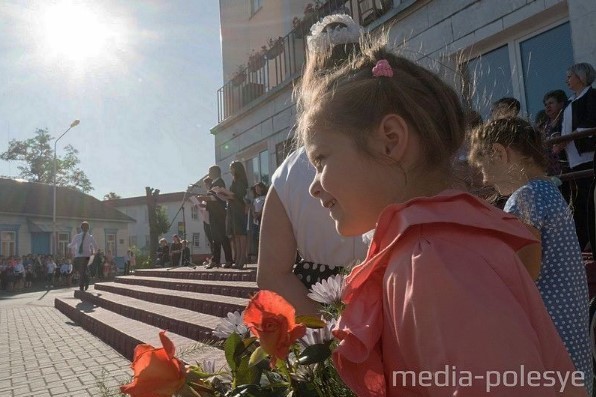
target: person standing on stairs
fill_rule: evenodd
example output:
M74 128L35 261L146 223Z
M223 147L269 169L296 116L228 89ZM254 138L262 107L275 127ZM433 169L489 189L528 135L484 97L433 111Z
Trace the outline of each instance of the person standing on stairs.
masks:
M80 228L81 232L74 236L69 246L74 257L73 264L79 273L79 287L81 291L88 289L89 283L89 276L87 272L87 269L90 257L98 250L98 246L93 236L89 232L89 222L83 221Z

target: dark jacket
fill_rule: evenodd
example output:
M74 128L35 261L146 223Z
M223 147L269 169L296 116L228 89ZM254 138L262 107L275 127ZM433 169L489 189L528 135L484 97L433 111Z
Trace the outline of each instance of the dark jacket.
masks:
M580 98L575 101L571 102L570 106L572 106L572 131L576 131L579 128L596 128L596 91L591 86L586 93ZM586 138L576 139L574 142L579 153L582 154L588 152L594 151L596 146L596 136L591 136Z

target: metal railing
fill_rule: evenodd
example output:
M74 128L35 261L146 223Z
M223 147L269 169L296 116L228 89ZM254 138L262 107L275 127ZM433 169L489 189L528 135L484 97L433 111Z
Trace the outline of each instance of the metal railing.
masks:
M307 13L294 23L294 29L284 37L273 41L266 47L253 54L249 59L247 66L237 71L233 78L217 91L218 115L219 123L232 116L239 113L254 101L270 92L275 88L285 84L301 73L306 57L305 37L313 24L325 16L335 13L344 13L351 16L363 26L368 25L389 11L395 0L330 0L325 2L311 12Z

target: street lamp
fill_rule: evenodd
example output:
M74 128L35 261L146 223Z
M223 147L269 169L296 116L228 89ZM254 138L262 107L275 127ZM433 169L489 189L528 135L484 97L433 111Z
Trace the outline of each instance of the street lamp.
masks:
M53 176L53 231L52 236L53 238L52 243L52 255L56 256L57 248L56 223L56 185L57 163L57 142L71 129L80 124L80 120L74 120L70 125L68 129L57 138L54 142L54 153Z

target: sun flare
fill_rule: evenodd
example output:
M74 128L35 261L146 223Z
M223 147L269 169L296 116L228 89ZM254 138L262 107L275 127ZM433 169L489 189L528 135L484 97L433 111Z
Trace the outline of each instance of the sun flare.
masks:
M54 4L46 9L42 25L43 33L49 50L57 55L65 57L74 57L80 59L85 59L95 57L101 54L105 50L109 37L109 30L102 22L99 15L82 5L76 4L62 3L64 4Z
M54 1L45 3L39 10L39 23L36 27L37 42L47 61L51 62L58 61L79 67L106 62L107 58L112 58L122 42L122 27L102 7L102 2L75 2L66 0L61 2Z
M89 10L77 5L58 5L47 10L44 27L47 42L50 48L62 55L75 54L78 56L86 58L98 55L105 47L109 34L108 28L102 25L97 16Z

